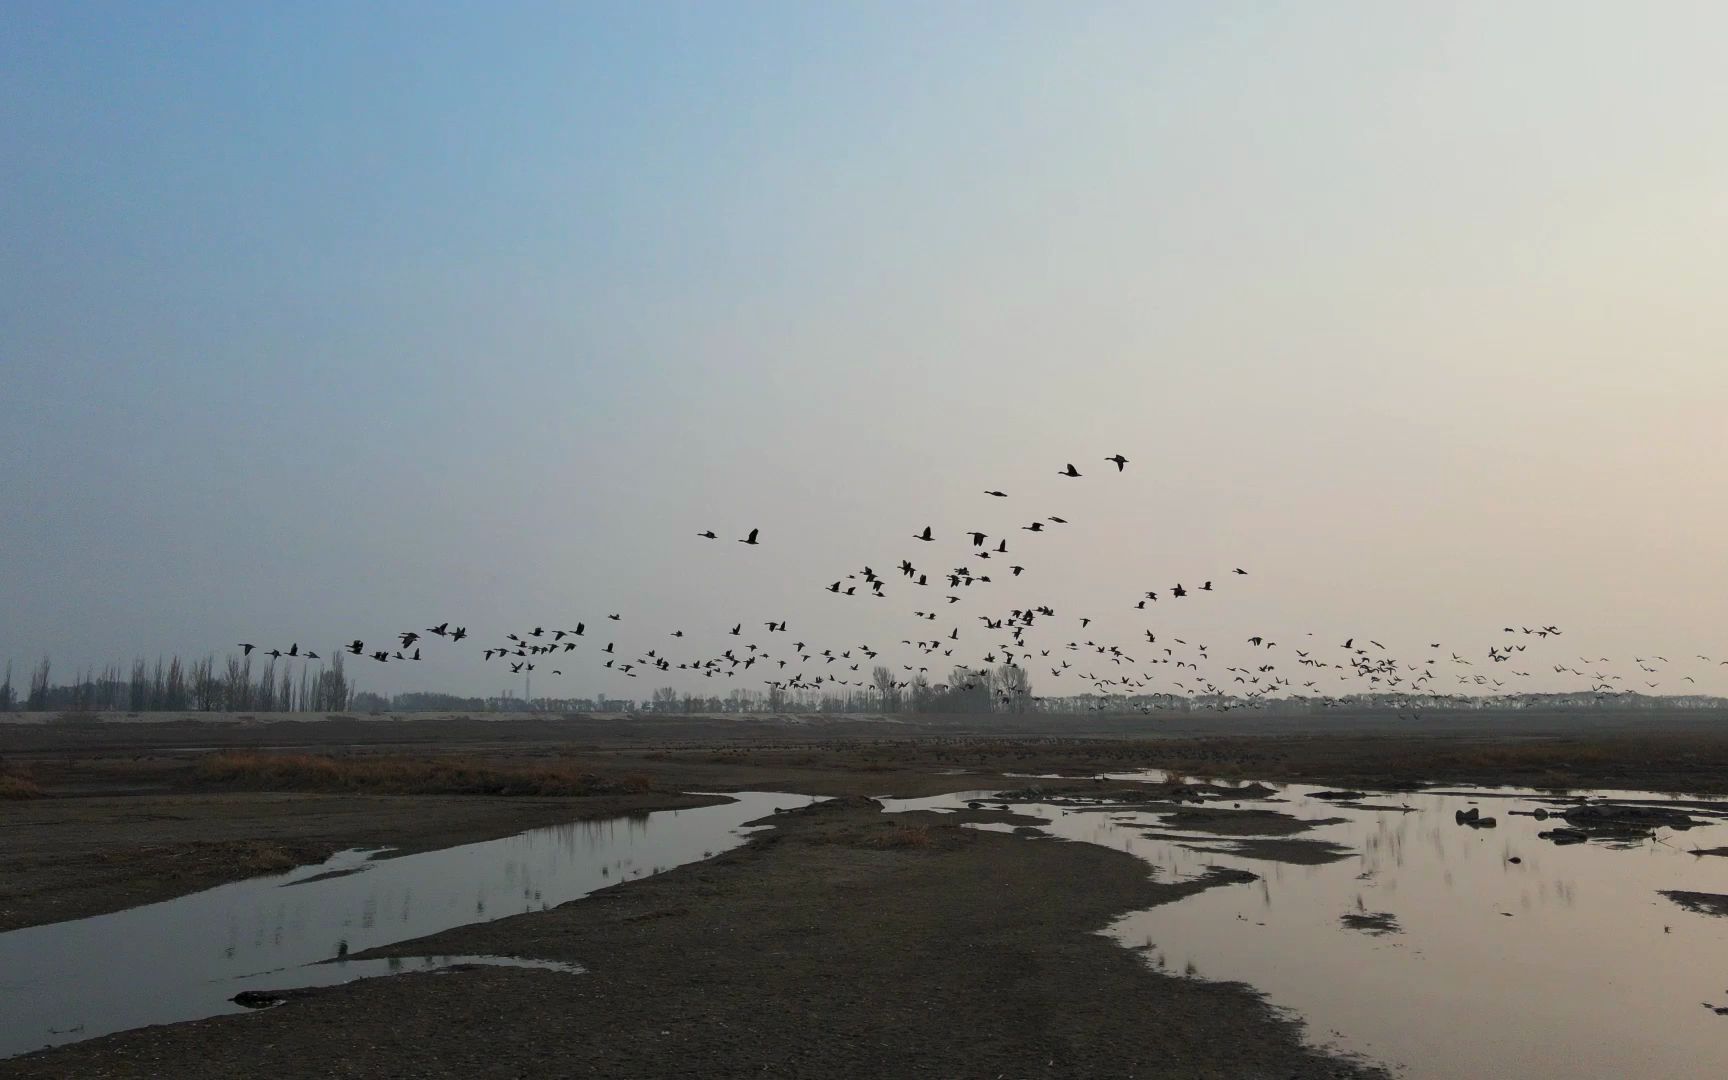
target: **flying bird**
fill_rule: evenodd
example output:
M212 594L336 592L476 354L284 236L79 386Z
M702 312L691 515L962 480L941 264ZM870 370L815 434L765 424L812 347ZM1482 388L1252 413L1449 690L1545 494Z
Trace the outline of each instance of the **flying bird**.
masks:
M1128 461L1123 455L1119 454L1104 458L1108 462L1114 462L1118 467L1119 472L1123 472Z
M747 537L740 540L739 542L753 546L758 545L758 540L759 528L753 528L749 533Z

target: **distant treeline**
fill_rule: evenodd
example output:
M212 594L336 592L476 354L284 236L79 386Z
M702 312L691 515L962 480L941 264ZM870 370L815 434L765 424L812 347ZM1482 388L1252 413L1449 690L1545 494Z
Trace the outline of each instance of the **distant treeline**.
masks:
M46 656L29 671L27 687L22 694L15 688L10 662L0 683L0 710L83 712L110 711L141 712L170 711L284 712L293 711L325 712L346 710L355 692L345 673L340 652L316 670L304 662L279 664L268 657L254 669L253 658L229 655L219 664L213 655L186 662L179 657L135 660L127 671L118 665L75 671L70 682L54 683L52 661Z
M270 712L627 713L690 714L745 713L929 713L933 714L1040 713L1062 715L1102 711L1186 712L1204 710L1275 709L1281 712L1406 712L1493 709L1728 709L1728 699L1706 695L1650 696L1641 694L1543 693L1494 696L1389 693L1330 697L1246 697L1172 694L1033 696L1025 670L1007 665L985 672L955 667L947 683L931 684L923 671L899 680L887 666L876 666L868 686L842 689L731 689L723 696L682 692L668 685L652 691L649 699L598 697L471 697L425 691L388 695L357 691L345 674L340 651L320 667L229 655L224 658L135 660L127 671L118 666L77 671L70 682L54 684L52 664L46 657L31 669L22 691L15 685L11 663L0 678L0 712L17 710L67 712Z

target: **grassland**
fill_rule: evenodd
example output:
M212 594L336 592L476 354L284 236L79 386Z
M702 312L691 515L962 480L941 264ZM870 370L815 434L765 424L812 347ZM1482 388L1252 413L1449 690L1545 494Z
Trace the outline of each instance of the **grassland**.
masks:
M485 796L579 797L644 793L654 789L646 775L601 776L579 764L556 759L544 764L501 764L466 755L431 757L374 756L337 756L294 753L235 751L205 754L197 759L191 778L192 785L237 790L401 794L451 794Z

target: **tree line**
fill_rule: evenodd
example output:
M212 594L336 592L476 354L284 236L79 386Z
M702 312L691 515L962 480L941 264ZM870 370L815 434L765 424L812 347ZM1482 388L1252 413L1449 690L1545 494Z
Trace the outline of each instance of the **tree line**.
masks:
M325 712L347 710L355 691L344 670L341 653L337 653L316 671L309 665L279 664L269 657L255 668L252 656L227 655L219 664L214 654L187 662L176 656L151 662L136 658L128 669L113 665L75 670L70 681L54 683L52 660L46 656L29 670L26 690L22 694L14 687L12 665L8 661L0 688L0 712L13 710L75 712L121 711L134 713L204 711L249 712Z

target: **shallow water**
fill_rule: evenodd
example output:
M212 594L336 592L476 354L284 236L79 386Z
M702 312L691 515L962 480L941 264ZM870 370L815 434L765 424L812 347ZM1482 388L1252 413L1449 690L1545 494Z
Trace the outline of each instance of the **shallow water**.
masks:
M350 851L286 874L252 879L121 912L0 934L0 1057L142 1026L245 1011L229 1000L240 991L327 985L365 976L473 963L547 967L547 963L492 957L439 957L318 963L465 925L553 907L622 880L653 874L739 845L749 831L743 822L817 801L807 796L739 792L726 804L535 829L502 839L392 858L377 858L382 852Z
M1305 1021L1311 1041L1379 1061L1412 1080L1478 1077L1728 1077L1728 1018L1705 1006L1728 1006L1728 919L1687 912L1659 893L1666 888L1728 893L1728 858L1687 853L1728 843L1723 819L1695 814L1702 826L1619 847L1598 841L1561 847L1535 835L1562 823L1509 814L1557 805L1552 797L1509 789L1369 796L1364 803L1411 806L1411 811L1376 810L1309 798L1314 787L1294 787L1264 801L1224 800L1217 805L1272 808L1306 819L1344 818L1292 838L1333 841L1350 849L1350 858L1324 865L1296 865L1192 848L1237 849L1233 839L1160 824L1158 814L1078 811L1073 805L1015 804L1016 811L1052 819L1045 833L1125 850L1153 864L1158 880L1197 878L1211 865L1249 870L1258 881L1219 887L1121 919L1110 932L1166 972L1248 984ZM1379 934L1345 924L1347 914L1392 916L1398 931ZM1453 812L1473 806L1498 819L1498 828L1478 830L1456 824ZM953 807L963 799L888 800L890 810ZM1593 796L1659 801L1672 797L1643 792L1589 792ZM1181 841L1146 837L1148 829L1194 837Z

